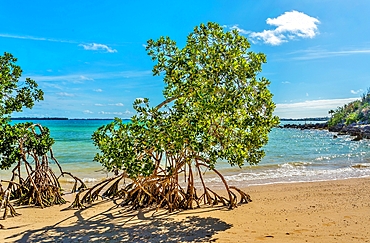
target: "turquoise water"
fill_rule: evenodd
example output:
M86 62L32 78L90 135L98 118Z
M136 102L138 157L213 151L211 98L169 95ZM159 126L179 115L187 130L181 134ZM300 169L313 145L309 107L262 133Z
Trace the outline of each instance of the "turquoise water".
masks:
M239 171L234 170L227 173L226 177L229 182L233 182L237 184L249 185L275 183L334 180L351 178L370 177L370 140L354 141L348 136L340 136L334 140L333 136L334 134L327 131L315 130L281 129L277 128L272 130L269 136L269 142L264 148L266 155L258 166L247 166ZM215 179L210 180L215 182Z
M334 139L333 134L326 131L314 130L280 129L275 127L269 135L269 142L264 148L266 155L258 166L245 166L241 168L232 168L225 162L220 161L216 167L225 175L226 180L233 184L244 186L260 184L307 181L332 180L349 178L370 177L370 140L364 140L355 142L348 136L341 136ZM98 162L93 162L93 157L98 151L94 146L91 139L91 135L97 128L110 122L109 120L40 120L35 122L48 127L56 143L53 147L54 155L62 165L63 169L76 175L88 182L94 182L109 175ZM207 172L206 180L216 186L221 185L220 179L213 174ZM9 171L1 171L1 180L8 175Z
M38 123L45 127L49 128L51 135L55 141L53 148L53 154L61 165L64 171L70 172L81 178L86 182L94 182L109 175L103 170L103 168L100 163L94 162L93 159L98 150L93 144L91 137L94 131L95 131L101 126L109 123L113 120L34 120L33 123ZM19 123L27 121L17 120L13 122ZM5 177L4 172L1 172L1 178ZM55 165L53 170L57 171L57 167ZM65 178L65 180L71 180L69 178Z

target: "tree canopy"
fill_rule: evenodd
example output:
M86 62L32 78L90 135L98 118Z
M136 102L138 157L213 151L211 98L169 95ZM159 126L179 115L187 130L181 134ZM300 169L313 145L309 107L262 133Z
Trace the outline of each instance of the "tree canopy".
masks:
M4 119L4 116L9 115L14 112L22 112L23 107L32 108L34 105L35 101L43 100L43 91L39 89L37 83L33 80L27 77L24 82L20 83L20 78L22 74L22 70L20 66L16 65L17 58L13 57L13 55L5 52L3 56L0 56L0 119Z
M245 163L257 164L264 155L262 148L268 141L268 133L278 122L278 118L273 116L274 104L268 87L270 83L265 77L258 77L266 60L265 54L249 51L250 45L247 39L239 34L237 30L225 32L223 28L214 22L195 27L188 36L184 48L179 48L176 43L168 37L162 37L157 40L148 40L146 48L148 54L155 63L152 74L163 77L165 87L163 91L164 101L154 107L150 106L148 98L138 99L133 103L138 115L133 116L130 123L123 123L119 118L112 123L98 129L93 135L94 144L103 152L96 155L95 160L111 171L123 171L123 177L130 177L135 183L129 188L136 188L133 193L131 189L124 189L127 203L137 207L154 204L159 207L178 208L189 208L194 200L198 203L197 198L207 198L208 203L214 203L219 199L209 199L208 189L201 178L205 192L201 197L197 197L193 184L193 168L200 172L200 167L215 171L222 179L229 194L229 199L227 204L231 207L235 206L228 186L220 173L214 167L219 160L227 161L230 165L242 167ZM178 176L183 172L188 179L188 188L184 191L178 182ZM167 191L176 194L175 199L168 199ZM87 196L81 202L91 201L91 197ZM143 190L139 198L137 186ZM115 189L109 195L113 196L119 192ZM159 186L153 185L154 180ZM146 195L146 202L142 197Z

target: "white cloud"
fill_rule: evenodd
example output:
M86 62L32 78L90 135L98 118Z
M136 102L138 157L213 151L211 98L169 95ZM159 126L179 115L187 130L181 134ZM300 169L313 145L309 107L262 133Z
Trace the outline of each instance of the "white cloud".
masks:
M108 115L122 115L125 113L121 112L110 112L100 111L99 114Z
M332 99L314 100L301 102L282 104L276 104L277 108L300 108L311 109L336 106L341 106L345 104L353 101L359 99L357 98L346 98L344 99Z
M84 110L83 113L86 114L93 114L93 112L89 110Z
M152 76L152 71L148 70L144 70L146 71L131 71L109 72L101 73L77 74L55 75L41 75L25 74L25 76L29 77L34 80L38 82L45 81L67 81L79 83L80 82L86 81L86 76L90 80L97 80L101 79L108 80L106 79L125 78L130 78L141 77ZM96 89L95 92L100 92L101 89Z
M124 106L124 104L122 103L118 103L114 104L109 104L109 106Z
M288 81L283 81L282 84L290 84L290 82Z
M94 79L93 78L89 78L83 75L80 75L80 79L83 80L93 81Z
M75 44L79 42L77 42L72 40L64 40L51 38L39 37L32 36L26 35L16 35L0 33L0 37L4 38L21 39L27 40L44 41L52 42L67 43ZM95 43L89 43L87 44L79 44L79 46L81 46L86 50L103 50L107 52L112 53L116 52L118 51L107 46L107 45Z
M356 91L354 90L349 91L353 94L358 94L364 91L361 89L360 89Z
M291 103L280 104L276 104L275 114L282 118L295 118L316 117L324 117L328 116L328 111L332 109L334 110L338 107L340 107L350 102L357 100L359 98L346 98L344 99L331 99L313 100L301 102Z
M275 45L279 45L284 42L286 42L285 37L283 34L279 34L274 32L274 31L269 30L265 30L262 32L257 33L255 32L250 35L250 36L252 40L261 40L266 43L268 44Z
M28 76L32 79L39 82L46 81L66 81L76 83L82 83L85 81L93 81L94 79L85 75L77 74L69 74L67 75L38 75L26 75Z
M55 89L63 90L66 89L58 84L54 83L44 83L43 85L50 88Z
M232 30L236 29L239 33L244 34L250 34L251 32L252 31L248 31L240 28L239 27L238 25L234 25L229 28Z
M97 103L97 104L94 105L96 106L105 106L102 104Z
M276 18L268 18L266 21L267 24L277 27L272 30L265 30L261 32L253 32L248 35L252 41L262 41L265 43L272 45L279 45L292 39L303 38L313 38L318 34L318 30L317 25L321 22L317 19L300 12L294 10L290 12L286 12Z
M69 93L64 92L60 92L56 94L59 96L68 97L73 97L76 95Z
M341 56L355 55L362 54L370 54L370 49L356 49L350 50L334 51L330 51L317 49L313 49L311 50L307 50L296 52L290 54L297 55L295 54L301 55L293 58L293 59L298 60L306 60L317 59L334 57Z
M95 92L103 92L103 90L101 89L94 89Z
M6 38L21 39L29 40L42 41L56 42L65 43L77 43L77 42L69 40L65 40L49 38L41 37L37 37L25 35L16 35L6 34L0 33L0 37Z
M113 49L107 46L108 45L94 43L90 43L88 44L82 44L78 45L81 46L85 49L83 50L93 50L97 51L98 50L102 50L110 53L114 53L118 51L115 49Z

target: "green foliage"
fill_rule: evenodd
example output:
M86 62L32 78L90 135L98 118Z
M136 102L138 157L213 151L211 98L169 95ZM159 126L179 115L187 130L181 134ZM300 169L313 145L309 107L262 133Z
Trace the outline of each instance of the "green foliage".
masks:
M153 150L150 143L151 134L148 134L149 130L142 124L136 122L128 124L124 124L118 117L115 122L101 128L93 134L93 139L104 155L98 154L96 155L95 160L100 162L106 168L110 171L117 171L117 169L123 170L133 177L140 175L148 175L153 171L152 154L149 152Z
M370 104L370 88L369 88L366 93L365 93L361 96L361 100L357 100L349 103L343 106L344 107L339 107L334 111L332 110L328 113L332 115L332 116L328 123L330 127L331 126L334 126L338 124L344 124L349 125L349 124L361 122L370 123L370 114L369 110Z
M22 159L23 153L29 154L33 154L36 156L41 156L47 153L51 147L54 141L50 136L49 130L45 127L41 132L39 129L35 128L33 124L29 123L14 124L16 125L4 124L0 129L0 138L2 142L0 145L0 150L2 154L0 167L2 169L6 169L10 168L12 164Z
M109 170L123 170L131 178L159 173L169 175L180 172L184 166L202 162L212 169L218 160L228 161L232 166L241 166L246 163L257 164L265 154L261 148L268 142L268 133L272 127L278 124L278 118L272 115L275 106L272 100L272 95L268 89L269 82L265 77L257 78L262 69L262 63L267 62L264 54L249 51L250 45L247 39L239 34L236 30L225 32L222 27L214 23L208 23L207 25L201 24L187 37L186 45L181 50L177 47L175 42L168 37L161 37L157 41L149 40L146 49L149 55L156 63L153 69L153 75L163 75L165 86L163 93L165 100L160 104L154 107L150 107L148 99L136 100L134 104L137 113L129 124L124 124L118 119L113 123L98 129L93 136L94 143L103 153L96 155L95 160L99 162ZM162 158L166 161L165 169L161 170L160 165Z
M329 127L330 126L334 126L338 124L343 123L345 115L344 112L339 109L337 109L333 114L331 118L328 122Z
M42 131L35 131L33 125L30 123L10 125L9 122L9 116L14 112L21 112L23 107L32 108L35 102L38 101L43 100L43 92L38 87L37 83L33 80L26 78L24 82L20 82L22 70L16 63L17 59L8 53L4 53L4 55L0 57L0 142L0 169L8 169L14 163L18 162L22 156L21 150L32 151L35 155L40 156L47 153L54 141L49 137L49 132L46 128ZM22 150L19 146L23 146Z
M18 60L9 53L4 53L4 55L0 57L0 118L2 119L4 115L8 115L15 111L18 112L22 111L22 107L32 108L35 101L43 100L43 93L41 89L37 89L38 85L34 80L28 78L27 77L22 86L19 85L19 78L21 77L22 71L20 67L14 63Z
M347 125L358 122L358 113L354 112L352 113L350 113L346 118L346 120L345 124Z

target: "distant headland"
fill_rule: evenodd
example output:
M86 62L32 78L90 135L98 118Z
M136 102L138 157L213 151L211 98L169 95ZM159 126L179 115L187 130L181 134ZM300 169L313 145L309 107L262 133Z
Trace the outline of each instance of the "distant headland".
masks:
M68 118L58 117L12 117L11 120L69 120Z
M298 119L292 118L280 118L280 121L327 121L331 118L327 117L317 117L315 118L296 118Z
M115 120L112 118L75 118L57 117L12 117L11 120L29 120L27 121L34 120ZM131 120L129 119L121 119L124 120Z

